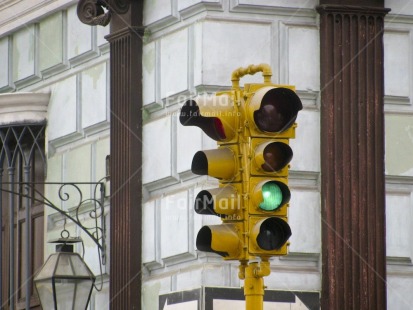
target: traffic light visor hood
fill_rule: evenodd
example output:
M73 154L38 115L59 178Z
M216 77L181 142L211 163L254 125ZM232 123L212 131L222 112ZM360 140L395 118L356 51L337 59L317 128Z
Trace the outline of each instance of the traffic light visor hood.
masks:
M200 128L211 138L217 141L227 142L234 138L235 135L237 114L230 98L228 95L221 95L219 96L204 96L195 98L195 99L186 101L181 110L179 119L181 124L185 126L196 126Z
M291 127L295 121L298 113L302 108L302 102L294 91L288 88L263 87L256 92L252 97L248 105L249 112L248 114L253 117L253 122L260 132L279 133L284 131Z
M219 179L230 180L234 180L236 177L236 160L235 153L228 147L221 147L223 148L209 150L199 151L195 154L192 161L191 170L194 173L198 175L208 175Z
M223 187L212 189L207 190L203 190L199 192L195 199L194 209L196 213L200 214L211 215L215 215L224 217L228 215L232 215L238 212L240 208L240 204L237 190L231 186L223 186Z
M223 224L217 225L203 226L198 233L196 240L196 246L198 250L206 252L212 252L224 257L235 257L240 254L241 247L241 243L239 237L238 231L235 224Z

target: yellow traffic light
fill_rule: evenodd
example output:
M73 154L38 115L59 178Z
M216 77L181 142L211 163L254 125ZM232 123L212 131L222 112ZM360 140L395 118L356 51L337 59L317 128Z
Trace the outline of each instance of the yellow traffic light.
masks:
M251 256L259 256L263 258L278 255L287 255L288 240L292 233L288 221L287 209L291 194L288 185L288 174L289 164L293 156L293 152L289 145L289 139L295 137L295 122L298 113L302 108L301 101L294 91L294 86L280 86L269 84L253 84L245 86L246 110L246 117L248 124L248 134L250 138L249 149L250 164L249 169L249 191L248 222L249 232L248 251Z
M271 84L272 71L268 64L262 64L238 68L231 74L232 90L218 93L214 96L198 97L185 103L181 110L180 121L183 126L197 126L217 142L217 149L197 151L193 159L191 169L193 173L200 175L209 175L219 180L219 187L199 192L196 197L194 207L198 214L219 216L223 223L201 227L196 239L196 246L199 251L216 253L228 260L240 260L239 277L245 280L244 291L247 309L262 309L264 287L262 277L270 275L269 257L277 255L287 255L288 240L292 233L288 221L287 209L291 196L288 184L288 172L293 153L288 140L295 137L296 120L298 112L303 108L301 101L295 92L294 86ZM246 84L242 89L239 83L241 76L262 72L265 81L260 84ZM249 262L259 256L261 261Z
M223 224L203 227L198 234L196 245L198 250L217 253L228 259L248 260L250 256L259 256L266 259L274 255L285 255L287 251L287 242L292 233L288 223L287 208L291 195L288 185L288 170L293 153L289 145L289 139L294 138L297 114L302 108L302 104L293 86L271 84L271 70L267 64L236 69L232 74L233 89L213 96L203 96L186 101L181 110L180 121L183 126L196 126L202 129L208 136L217 141L217 149L198 151L193 158L191 169L193 173L200 175L209 175L219 180L219 188L201 191L196 197L194 208L198 214L211 214L221 217ZM242 90L239 85L239 78L246 74L252 74L263 71L264 84L246 84Z
M245 244L245 233L246 229L242 195L242 165L239 141L239 128L242 117L240 109L235 103L236 92L221 92L214 96L204 96L189 100L183 105L180 115L180 123L185 126L196 126L202 129L208 136L217 141L218 149L197 151L192 160L191 170L194 174L210 176L219 179L219 187L199 192L195 199L194 209L198 214L219 216L224 223L217 225L203 226L198 233L196 240L196 246L199 251L216 253L228 260L245 259L246 255Z

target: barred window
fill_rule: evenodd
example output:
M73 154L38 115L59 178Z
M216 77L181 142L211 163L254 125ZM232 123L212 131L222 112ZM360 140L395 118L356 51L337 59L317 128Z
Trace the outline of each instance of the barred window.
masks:
M0 293L1 309L25 309L27 305L31 309L41 309L33 284L33 276L43 263L44 239L44 205L33 200L35 190L43 193L45 177L45 156L44 152L45 134L45 124L37 125L16 125L0 126L0 196L0 217L1 221L0 240L0 252L1 272ZM33 187L28 187L23 183L32 183Z

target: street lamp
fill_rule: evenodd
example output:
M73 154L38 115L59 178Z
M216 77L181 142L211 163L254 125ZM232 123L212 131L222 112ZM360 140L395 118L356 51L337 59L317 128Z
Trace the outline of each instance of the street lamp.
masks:
M40 270L34 278L34 283L43 309L67 310L78 309L86 309L88 305L93 287L96 278L78 253L73 253L73 243L80 241L78 239L74 241L63 238L56 241L61 243L56 245L56 253L51 254Z

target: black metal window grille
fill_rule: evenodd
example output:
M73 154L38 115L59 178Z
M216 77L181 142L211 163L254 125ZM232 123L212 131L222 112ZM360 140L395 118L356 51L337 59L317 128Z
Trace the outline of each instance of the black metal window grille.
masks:
M45 124L22 125L0 126L0 220L1 224L0 235L0 295L1 309L40 309L39 302L35 296L33 284L33 274L43 265L44 235L44 205L33 197L35 191L43 193L44 189L45 171L46 163L44 150L45 138ZM23 182L36 184L32 187L23 186Z

